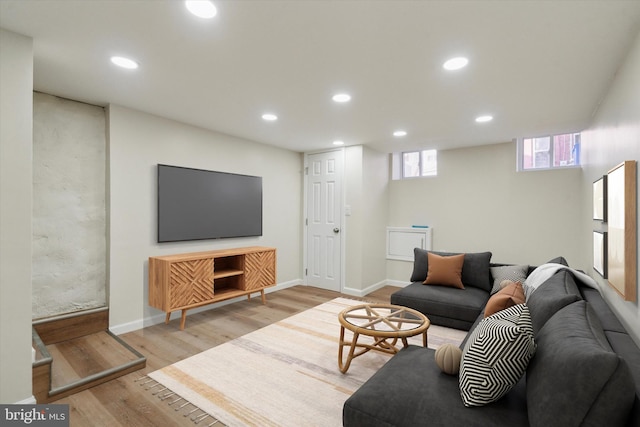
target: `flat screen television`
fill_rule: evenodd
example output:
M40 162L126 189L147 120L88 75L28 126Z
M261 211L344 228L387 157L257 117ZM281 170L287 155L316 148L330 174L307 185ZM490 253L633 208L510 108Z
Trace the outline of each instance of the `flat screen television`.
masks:
M157 170L158 228L157 243L167 242L224 238L258 236L262 235L262 177L260 177L158 164Z

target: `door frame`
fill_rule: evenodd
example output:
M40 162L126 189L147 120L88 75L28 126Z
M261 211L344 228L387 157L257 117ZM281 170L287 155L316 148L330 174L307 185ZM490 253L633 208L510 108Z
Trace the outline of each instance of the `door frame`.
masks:
M345 175L346 165L346 153L344 148L339 148L335 149L331 149L308 152L304 152L303 171L303 216L302 221L303 233L303 259L302 272L304 285L309 287L307 278L308 264L308 252L307 248L308 238L308 185L309 155L322 154L332 152L340 153L342 156L342 170L339 171L342 179L342 187L341 196L339 201L340 221L340 234L339 238L340 248L340 269L339 276L340 293L344 292L346 275L345 268L346 252L345 254L346 240L346 233L345 198L346 179Z

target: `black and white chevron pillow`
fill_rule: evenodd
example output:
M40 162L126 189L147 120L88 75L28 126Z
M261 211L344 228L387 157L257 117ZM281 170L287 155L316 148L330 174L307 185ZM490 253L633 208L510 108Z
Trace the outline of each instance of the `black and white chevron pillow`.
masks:
M485 405L501 398L517 383L526 370L528 363L535 352L536 347L530 314L526 304L519 304L493 314L482 320L473 331L463 350L459 379L460 392L464 405L468 407Z

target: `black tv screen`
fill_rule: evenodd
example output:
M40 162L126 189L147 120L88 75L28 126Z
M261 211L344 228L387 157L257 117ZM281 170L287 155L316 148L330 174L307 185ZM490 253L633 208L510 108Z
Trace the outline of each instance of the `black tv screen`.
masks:
M165 242L224 238L258 236L262 236L262 178L260 177L158 164L158 179L157 183L158 195L158 243Z

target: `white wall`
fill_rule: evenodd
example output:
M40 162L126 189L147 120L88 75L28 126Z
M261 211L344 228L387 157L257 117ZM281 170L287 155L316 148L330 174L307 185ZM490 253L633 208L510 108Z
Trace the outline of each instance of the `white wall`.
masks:
M345 200L345 206L349 207L352 215L346 216L343 229L346 234L345 238L344 275L343 291L347 293L359 293L363 287L362 269L363 249L363 240L364 226L363 222L364 208L362 197L363 146L345 147L345 178L344 182Z
M363 189L362 194L363 206L362 267L362 284L363 288L382 285L386 279L386 231L389 215L389 193L388 189L390 174L388 163L388 155L364 147L363 156Z
M385 233L388 216L388 197L387 186L389 175L387 155L363 146L353 146L345 148L345 203L349 208L351 213L345 217L346 247L344 293L362 296L384 285L386 280L385 253L386 237Z
M106 241L105 173L106 161L105 108L34 92L33 121L33 249L32 260L33 318L35 319L106 306L106 272L107 268Z
M584 268L583 248L587 238L581 234L580 219L582 215L582 173L580 168L546 171L516 172L516 144L511 142L480 147L438 151L438 176L395 181L390 182L390 226L428 225L432 228L433 250L460 252L492 251L492 262L539 265L558 255L564 256L574 268ZM408 282L412 269L412 262L387 261L387 275L389 279Z
M31 371L31 220L32 198L32 138L33 40L0 28L0 50L2 57L0 64L0 236L0 334L0 404L35 403L32 396Z
M109 234L109 291L110 325L121 331L139 328L142 320L162 313L148 305L148 257L157 255L256 245L277 247L277 283L282 284L301 283L302 181L303 158L301 154L224 135L111 104L108 113L108 167L110 227ZM263 237L198 241L156 244L156 167L158 163L261 176L263 180Z
M625 62L618 71L616 78L601 105L591 126L583 133L582 146L582 155L584 167L583 188L583 219L581 233L590 237L593 230L600 229L601 225L591 220L592 200L592 183L613 167L625 160L633 160L640 161L640 33L632 47ZM640 343L640 302L627 302L615 293L608 283L592 269L592 241L583 247L581 256L589 274L598 281L602 294L633 334L636 342ZM637 190L637 200L640 200L640 185L636 184ZM640 278L640 261L636 266ZM640 300L640 291L636 292Z

